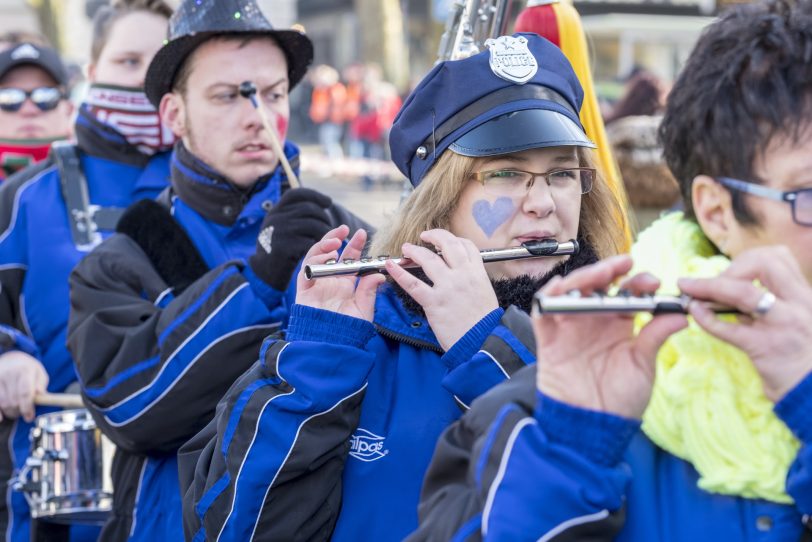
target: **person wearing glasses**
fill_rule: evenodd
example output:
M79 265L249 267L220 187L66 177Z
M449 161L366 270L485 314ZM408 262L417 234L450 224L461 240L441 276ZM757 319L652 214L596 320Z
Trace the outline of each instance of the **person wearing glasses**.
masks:
M52 142L70 137L73 106L67 98L67 71L58 53L49 47L27 42L12 45L0 53L0 180L31 164L46 159Z
M271 337L263 344L258 362L236 382L219 405L216 419L179 451L181 486L185 486L184 523L187 539L327 540L400 540L416 527L420 484L438 436L480 394L536 358L528 347L531 333L528 315L532 294L549 279L615 253L624 242L622 209L594 162L593 146L578 120L584 93L572 68L557 46L530 33L500 37L485 51L463 60L444 62L435 67L408 98L394 122L390 137L393 160L416 188L387 229L376 234L369 254L403 255L421 266L414 275L389 261L387 282L382 275L329 277L310 281L301 273L285 339ZM544 238L580 241L579 255L483 264L479 250L510 247ZM368 238L362 230L348 240L349 228L340 225L310 249L304 263L317 265L338 257L337 250L346 241L342 259L358 259Z
M156 197L168 184L171 138L167 138L156 110L150 106L142 88L147 67L166 35L171 8L161 0L119 0L98 10L94 21L89 70L90 87L88 97L79 108L74 127L76 144L55 144L48 159L12 175L0 187L0 399L0 489L6 497L0 504L0 532L10 541L38 539L59 540L67 535L64 527L39 521L32 529L24 494L8 490L7 482L29 456L28 434L35 416L48 410L34 405L34 396L42 391L63 392L77 381L72 359L66 345L69 309L68 277L72 269L102 239L112 234L122 210L138 199ZM9 117L28 118L28 113L57 106L47 115L54 115L69 106L50 78L25 86L4 84L4 88L0 88L0 109L20 107L18 112L4 112L0 130ZM40 47L23 45L5 53L13 57L51 58ZM72 526L70 537L96 540L99 528L86 529ZM22 120L25 137L45 137Z
M597 314L535 316L534 323L538 364L516 373L510 383L496 387L444 433L423 486L420 530L409 540L592 540L690 542L730 540L803 541L812 539L812 282L812 65L812 2L771 0L732 7L705 30L670 93L661 129L665 158L681 188L685 211L665 216L641 234L629 257L621 256L582 269L541 290L546 296L607 290L616 280L629 292L691 295L690 323L681 315L637 316ZM716 316L705 302L735 309L739 315Z

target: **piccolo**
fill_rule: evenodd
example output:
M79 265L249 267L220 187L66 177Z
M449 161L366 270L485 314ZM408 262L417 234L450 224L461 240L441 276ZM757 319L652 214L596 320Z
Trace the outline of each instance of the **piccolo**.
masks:
M365 275L375 273L387 274L385 264L388 259L405 268L415 268L420 266L407 258L390 258L386 256L379 256L374 258L363 258L359 260L346 259L339 261L330 261L324 264L308 265L304 268L305 276L309 279L346 275ZM577 254L579 250L578 243L575 239L560 243L554 239L540 239L540 240L525 242L521 246L502 249L488 249L480 252L483 262L488 263L502 261L542 257L548 257Z
M693 299L688 296L651 295L645 296L620 295L614 296L602 295L582 296L577 291L572 294L559 296L547 296L537 292L534 297L534 307L539 314L616 313L629 313L648 312L655 315L662 314L687 314L689 305ZM737 309L709 303L708 308L718 314L741 314Z

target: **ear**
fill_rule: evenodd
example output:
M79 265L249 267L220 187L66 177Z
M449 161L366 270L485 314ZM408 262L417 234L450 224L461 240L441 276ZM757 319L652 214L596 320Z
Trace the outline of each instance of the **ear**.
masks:
M86 67L86 72L87 80L92 84L96 82L96 67L95 63L89 63Z
M162 120L173 132L177 138L183 138L187 133L187 115L185 102L180 94L172 92L168 93L163 96L159 105L159 113Z
M733 214L731 195L726 189L712 178L705 175L699 175L694 180L692 186L692 204L697 221L708 239L716 245L722 253L728 254L728 246L731 241L737 223Z

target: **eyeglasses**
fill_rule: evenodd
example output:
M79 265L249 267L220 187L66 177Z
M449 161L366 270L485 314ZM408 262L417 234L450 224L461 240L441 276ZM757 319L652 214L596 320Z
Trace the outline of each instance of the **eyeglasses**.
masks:
M56 108L61 100L65 97L64 93L58 88L54 87L39 87L29 91L17 88L0 88L0 110L7 112L16 112L21 109L26 99L30 98L33 103L43 112L52 110Z
M542 177L554 195L561 194L587 194L592 188L596 174L595 168L559 168L542 173L538 173L515 169L503 169L484 171L474 173L474 178L483 184L484 191L490 195L500 197L522 198L526 196L534 184L537 177Z
M789 191L782 191L766 187L753 183L725 177L720 177L716 179L722 185L734 190L760 197L773 200L786 202L791 205L793 221L800 225L812 227L812 188Z

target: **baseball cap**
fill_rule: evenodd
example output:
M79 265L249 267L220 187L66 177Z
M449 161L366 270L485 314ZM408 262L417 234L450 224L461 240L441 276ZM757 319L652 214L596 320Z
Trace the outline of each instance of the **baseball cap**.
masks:
M53 78L59 86L66 86L68 82L67 70L59 54L52 48L31 43L20 43L0 53L0 80L14 68L24 65L32 65L41 68Z

